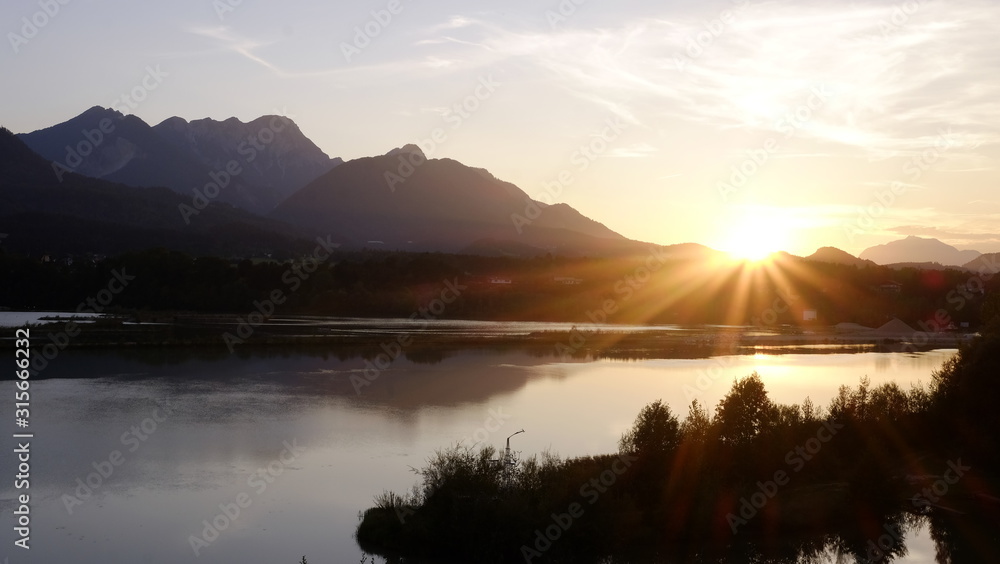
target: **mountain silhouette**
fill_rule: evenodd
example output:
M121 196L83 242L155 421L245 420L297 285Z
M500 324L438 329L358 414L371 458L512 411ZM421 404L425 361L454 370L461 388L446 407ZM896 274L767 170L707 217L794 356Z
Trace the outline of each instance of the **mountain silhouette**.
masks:
M479 254L531 255L548 253L570 255L627 253L640 251L649 245L628 239L565 204L550 205L532 200L525 192L513 184L499 180L484 169L471 167L450 159L429 159L414 145L405 145L382 156L362 158L346 162L306 186L276 208L269 216L314 231L317 235L335 234L347 245L418 251L473 252Z
M1000 272L1000 253L988 253L982 255L963 265L968 270L987 276L995 275Z
M903 263L939 263L945 266L961 266L975 259L981 255L979 251L969 250L961 251L936 239L909 236L904 239L898 240L868 248L858 256L862 259L871 260L877 264L884 265Z
M342 159L332 159L303 134L293 121L283 116L266 115L245 123L235 118L218 121L206 118L189 122L179 117L168 118L152 129L175 146L195 154L199 160L213 170L224 170L231 161L239 163L242 170L239 178L254 188L243 196L251 202L245 208L260 213L266 213L304 185L342 163Z
M162 187L146 188L135 187L65 172L60 179L53 172L51 162L34 152L22 141L8 130L0 128L0 216L5 234L4 247L22 252L64 254L87 253L109 254L155 247L165 247L196 254L247 255L280 251L287 253L306 247L306 243L292 227L254 215L226 204L211 203L201 210L196 220L186 225L179 210L181 205L190 205L192 199Z
M865 260L854 256L842 250L835 247L822 247L812 254L804 258L808 260L837 264L849 265L858 267L873 264L871 260Z
M142 187L164 186L187 196L211 183L224 184L216 199L258 213L265 213L306 183L340 163L340 159L331 159L303 135L292 120L278 116L264 116L248 123L231 118L221 122L205 118L190 122L177 117L170 118L153 127L134 115L125 115L113 110L96 106L65 122L18 136L33 150L53 162L53 173L60 177L70 171L92 177Z

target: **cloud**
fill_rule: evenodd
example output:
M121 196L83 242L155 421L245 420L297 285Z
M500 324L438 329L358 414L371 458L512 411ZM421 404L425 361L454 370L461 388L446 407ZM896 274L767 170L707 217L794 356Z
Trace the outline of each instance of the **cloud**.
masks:
M283 74L279 68L254 53L255 50L273 43L267 43L253 40L239 36L227 26L220 26L216 27L191 27L186 30L190 33L211 39L221 44L222 48L238 54L278 74Z
M637 122L660 118L685 121L719 130L773 131L782 118L800 116L794 135L883 156L917 155L941 129L950 127L977 141L960 151L967 154L978 144L1000 142L1000 136L990 124L1000 121L1000 86L982 78L1000 73L1000 52L994 48L992 21L1000 17L1000 4L970 1L943 4L920 1L906 15L898 6L874 2L855 4L781 2L756 3L735 11L722 23L721 12L691 12L613 22L602 28L512 29L463 18L461 29L477 39L463 39L498 57L533 65L547 73L552 82L581 99ZM818 88L829 94L817 100Z
M976 233L956 231L952 231L933 226L904 225L891 228L888 230L902 235L931 237L946 240L985 241L1000 241L1000 234L996 233Z
M646 157L658 152L658 149L647 143L639 143L628 146L616 148L608 152L607 156L618 158L639 158Z

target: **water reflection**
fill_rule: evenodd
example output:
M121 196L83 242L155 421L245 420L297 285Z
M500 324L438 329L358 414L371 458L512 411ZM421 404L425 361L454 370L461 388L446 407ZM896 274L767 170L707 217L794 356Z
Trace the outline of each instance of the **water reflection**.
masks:
M550 449L566 457L611 451L642 405L660 397L678 409L689 403L687 387L695 389L706 405L714 405L735 378L759 370L776 400L800 402L806 395L825 405L840 383L855 383L862 376L905 384L923 379L954 350L901 356L893 353L760 355L726 357L583 361L521 348L447 348L424 358L407 352L363 386L355 384L379 350L246 350L234 355L209 349L66 350L32 387L37 451L33 453L33 511L38 547L18 562L142 562L154 564L184 562L294 562L305 553L311 562L358 562L362 556L352 537L358 515L383 488L406 492L416 480L409 468L421 466L436 449L475 435L492 411L508 414L499 430L480 440L499 445L510 430L526 428L513 445L526 454ZM297 441L305 450L200 558L194 555L187 540L241 491L255 472L278 457L285 441ZM126 458L84 504L69 513L62 498L116 449ZM173 412L132 452L121 437L165 406ZM945 523L929 530L961 549L962 539ZM8 517L13 509L13 491L7 483L0 492L0 511ZM698 377L721 366L709 386L698 388ZM864 539L854 536L842 548L864 548ZM13 475L10 456L0 462L1 474ZM0 382L0 395L13 393L13 382ZM790 547L773 554L781 558L798 558ZM798 547L830 548L816 539ZM11 530L3 528L0 541L11 544ZM992 539L983 531L976 543Z
M743 564L752 562L759 564L876 564L896 562L902 564L978 564L1000 561L1000 524L995 517L969 516L920 516L899 512L871 520L863 526L858 524L832 529L801 538L764 539L732 545L722 543L714 548L677 547L662 549L653 554L619 554L589 558L585 556L574 558L573 562L602 564ZM439 564L432 561L367 554L367 562L393 564Z

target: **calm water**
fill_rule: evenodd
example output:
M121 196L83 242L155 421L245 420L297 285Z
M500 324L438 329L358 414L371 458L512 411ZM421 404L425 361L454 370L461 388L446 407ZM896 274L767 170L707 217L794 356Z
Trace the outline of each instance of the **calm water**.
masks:
M202 359L182 351L121 354L72 350L61 355L32 386L32 535L30 552L12 549L13 532L5 525L0 536L9 563L172 563L195 562L292 564L304 554L314 564L359 562L361 554L351 538L360 513L383 488L406 492L416 481L409 467L421 467L435 449L463 440L501 445L508 434L524 429L511 444L525 455L548 449L563 456L610 452L642 406L660 397L683 415L692 396L713 407L736 378L758 370L777 402L801 402L807 395L818 405L827 405L841 383L855 384L866 374L873 383L929 381L931 372L956 352L758 355L689 360L559 362L518 352L468 350L433 364L416 364L402 357L358 394L349 379L364 370L364 360L296 354ZM250 504L196 557L188 540L238 498ZM122 456L90 498L66 510L67 496L117 449ZM901 562L933 562L933 546L924 532L909 539L910 556ZM7 477L0 493L4 524L11 523L13 489ZM10 456L3 456L4 477L15 474ZM0 382L3 398L13 397L13 382ZM3 448L13 448L8 435Z

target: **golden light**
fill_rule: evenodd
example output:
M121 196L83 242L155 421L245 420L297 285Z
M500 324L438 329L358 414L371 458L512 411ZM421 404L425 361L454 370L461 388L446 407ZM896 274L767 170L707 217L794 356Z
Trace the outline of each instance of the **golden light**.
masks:
M773 210L761 207L744 208L723 226L725 232L719 240L717 248L730 254L734 259L758 262L768 258L771 254L790 248L790 228L787 220Z

